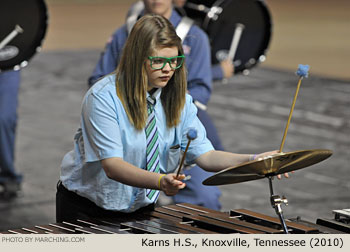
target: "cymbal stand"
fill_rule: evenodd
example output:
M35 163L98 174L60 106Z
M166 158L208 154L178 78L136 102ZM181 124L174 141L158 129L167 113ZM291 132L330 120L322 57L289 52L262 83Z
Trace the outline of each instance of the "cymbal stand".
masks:
M282 203L286 205L288 205L288 201L283 195L282 199L279 195L275 195L273 191L273 187L272 182L273 177L272 176L268 176L269 181L270 195L270 202L275 211L279 218L283 229L285 234L288 234L288 230L284 219L283 212L281 206Z

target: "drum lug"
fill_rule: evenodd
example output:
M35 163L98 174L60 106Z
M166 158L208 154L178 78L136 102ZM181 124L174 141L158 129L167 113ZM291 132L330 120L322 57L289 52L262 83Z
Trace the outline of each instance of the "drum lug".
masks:
M209 19L213 19L215 21L217 20L219 16L222 12L223 10L222 8L217 6L212 6L214 7L211 7L208 13L207 14L207 15Z

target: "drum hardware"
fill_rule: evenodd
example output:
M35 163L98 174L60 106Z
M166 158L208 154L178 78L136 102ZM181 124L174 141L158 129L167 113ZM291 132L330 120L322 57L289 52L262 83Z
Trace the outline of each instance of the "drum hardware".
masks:
M196 4L189 2L187 2L186 5L187 8L195 10L206 13L206 14L208 18L213 20L216 21L221 13L222 13L223 9L222 8L217 6L213 6L209 8L206 6L202 4Z
M224 10L220 7L214 7L216 6L212 7L211 7L209 12L207 14L208 18L210 19L217 20L218 18L218 14L219 16L222 12Z
M13 39L20 33L23 33L24 31L17 23L13 31L4 38L0 43L0 50L2 49Z

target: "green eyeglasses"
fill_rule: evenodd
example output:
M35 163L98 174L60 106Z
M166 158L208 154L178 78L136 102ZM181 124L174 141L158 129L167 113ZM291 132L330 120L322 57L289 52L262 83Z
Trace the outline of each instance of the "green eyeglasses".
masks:
M170 66L173 69L177 69L181 67L183 63L185 56L183 55L179 55L181 56L169 57L171 58L166 57L154 56L155 57L149 56L148 58L150 61L150 65L152 69L156 70L163 69L168 62Z

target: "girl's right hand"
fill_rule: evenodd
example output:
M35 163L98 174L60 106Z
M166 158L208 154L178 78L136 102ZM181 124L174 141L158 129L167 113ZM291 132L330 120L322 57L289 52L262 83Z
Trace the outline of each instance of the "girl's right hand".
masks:
M164 192L167 196L173 196L177 194L179 190L183 189L186 185L185 183L181 181L181 180L185 179L185 175L181 174L180 174L177 178L175 173L170 173L172 174L168 174L162 177L160 181L160 190Z

